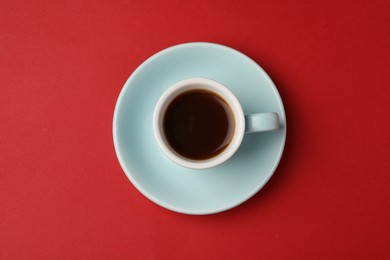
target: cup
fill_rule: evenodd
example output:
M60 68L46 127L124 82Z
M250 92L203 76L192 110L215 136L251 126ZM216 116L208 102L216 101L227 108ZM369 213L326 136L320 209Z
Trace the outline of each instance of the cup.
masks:
M153 118L153 126L154 134L158 144L167 157L176 163L182 166L193 169L205 169L214 167L226 161L236 152L240 145L245 134L256 133L260 132L278 130L280 121L278 114L273 112L269 112L245 115L241 106L238 100L235 96L227 87L220 83L210 79L202 78L189 78L176 83L167 89L159 99L155 108ZM167 129L165 126L166 114L172 104L179 98L188 93L192 93L195 91L203 91L214 95L226 104L231 114L228 118L231 122L228 122L233 128L228 141L223 150L209 158L203 159L196 159L187 157L176 150L169 141ZM216 127L212 124L201 126L204 129ZM209 138L206 133L203 138ZM208 115L207 111L203 116Z

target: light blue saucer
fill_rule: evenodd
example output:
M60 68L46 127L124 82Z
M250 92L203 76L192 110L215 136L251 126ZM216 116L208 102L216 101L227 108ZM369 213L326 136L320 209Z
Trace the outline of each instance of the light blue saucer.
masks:
M285 113L281 99L275 86L263 69L245 55L231 48L216 44L199 42L177 45L157 53L138 67L126 82L119 96L114 113L113 134L115 149L120 163L127 176L136 188L149 199L161 206L174 211L189 214L210 214L220 212L239 205L251 197L263 187L273 174L279 162L284 148L286 133ZM166 157L160 149L153 134L152 123L153 110L159 98L168 87L181 80L197 77L213 79L227 86L239 99L245 114L264 112L277 112L281 120L281 127L278 131L246 135L236 154L226 162L216 167L205 170L194 170L185 168L176 164Z

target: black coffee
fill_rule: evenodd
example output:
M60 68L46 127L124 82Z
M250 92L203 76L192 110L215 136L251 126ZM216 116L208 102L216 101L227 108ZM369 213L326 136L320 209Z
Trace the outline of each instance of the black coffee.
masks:
M195 160L205 160L213 157L221 153L229 144L234 133L234 118L232 110L223 98L212 92L198 89L200 90L192 90L179 95L170 103L165 113L163 121L164 134L170 146L179 154L187 158Z

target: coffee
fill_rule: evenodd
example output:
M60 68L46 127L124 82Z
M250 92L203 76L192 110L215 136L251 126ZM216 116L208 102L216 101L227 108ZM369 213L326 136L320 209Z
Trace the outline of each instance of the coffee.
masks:
M232 110L223 98L211 91L199 89L195 89L183 93L174 98L167 107L163 120L163 128L165 137L168 143L177 154L192 160L206 160L214 157L223 152L230 143L235 131L234 118Z

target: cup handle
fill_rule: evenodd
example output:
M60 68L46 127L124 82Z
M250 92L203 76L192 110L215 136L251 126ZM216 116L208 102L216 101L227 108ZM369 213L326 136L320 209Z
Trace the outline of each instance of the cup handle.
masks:
M265 113L261 113L248 115L245 115L245 134L259 132L276 130L278 129L280 125L280 121L279 116L277 113L273 112L269 112Z

